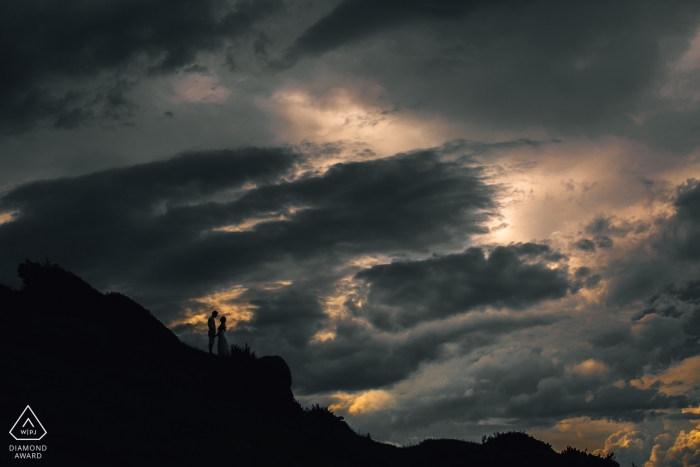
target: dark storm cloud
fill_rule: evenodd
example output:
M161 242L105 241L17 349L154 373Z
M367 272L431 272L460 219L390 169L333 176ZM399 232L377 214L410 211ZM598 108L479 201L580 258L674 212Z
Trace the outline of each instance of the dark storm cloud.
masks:
M124 97L125 82L119 73L170 73L192 63L199 52L217 50L229 39L245 34L259 21L281 10L283 3L279 0L238 1L233 6L220 0L128 1L85 2L79 1L50 2L28 1L3 2L0 12L0 52L4 71L0 77L0 133L15 133L29 130L40 120L47 119L60 128L75 128L95 118L119 120L133 112L136 105ZM106 75L112 77L113 84L105 91L86 91L84 80Z
M342 276L338 271L349 259L368 254L422 254L439 245L461 245L471 234L486 232L482 224L497 207L493 199L498 188L486 185L480 168L442 159L440 150L423 151L377 160L339 164L320 174L312 172L294 179L289 172L303 163L299 156L284 149L247 149L189 154L168 160L105 171L75 178L33 182L14 189L0 199L2 210L17 211L16 219L0 226L0 242L14 247L0 251L0 260L5 278L23 258L48 258L79 274L99 288L116 288L131 294L164 319L175 316L189 300L235 284L249 288L240 299L254 307L252 320L231 331L236 343L250 343L261 353L282 353L295 371L295 387L307 391L365 389L395 383L415 371L420 364L443 358L445 343L455 343L464 351L492 343L509 332L554 323L558 318L550 316L479 316L446 325L437 319L398 334L383 332L349 318L331 323L321 306ZM517 307L564 295L569 285L562 272L547 269L545 263L563 259L546 245L527 243L495 248L487 257L480 248L415 263L414 286L426 288L433 282L453 294L442 303L428 296L416 303L423 308L438 305L452 307L432 318L442 318L473 306ZM380 280L374 267L359 276L378 291L389 285L400 265L393 263ZM212 231L217 228L261 218L273 218L246 231ZM197 342L198 331L184 325L177 328L187 342ZM314 334L331 326L335 339L311 343ZM278 289L264 286L277 280L292 282ZM404 306L397 298L386 295L393 306ZM465 281L475 285L462 294ZM454 274L454 282L440 274Z
M314 265L322 270L350 255L420 249L486 231L481 225L495 205L492 199L495 188L483 184L480 170L455 162L442 162L437 151L427 151L373 161L335 165L322 175L309 174L291 182L270 183L286 172L299 158L285 150L245 150L195 154L159 162L101 172L76 178L34 182L10 191L0 201L3 210L20 212L17 220L0 226L1 243L15 246L0 253L5 276L25 257L47 257L82 275L91 270L88 280L103 283L138 284L146 296L159 288L183 298L254 273L261 266L286 262L293 271L296 263L319 256L327 262ZM243 232L211 231L216 228L265 217L285 216L285 220L270 221ZM213 199L249 181L257 183L257 188L227 195L230 200Z
M580 267L576 269L575 274L574 274L576 278L583 278L589 276L591 272L591 268L587 267Z
M52 211L58 215L66 215L73 211L86 210L73 215L81 215L88 212L95 214L98 209L109 209L115 206L136 211L154 209L154 203L191 200L223 190L239 187L248 181L270 182L289 170L298 159L297 155L286 149L267 149L250 148L238 150L228 150L188 153L171 159L98 172L80 177L31 182L8 192L0 200L0 206L6 210L19 209L23 218L48 220L48 216Z
M245 213L246 218L261 214L285 213L287 220L260 224L252 231L235 233L213 232L154 268L154 276L170 281L192 280L176 271L203 269L208 271L197 280L212 280L218 276L235 276L260 263L273 263L285 259L296 262L320 255L328 260L325 267L348 256L370 253L383 253L426 248L486 230L481 224L487 215L483 210L492 208L494 188L484 185L479 170L463 166L459 163L441 162L435 151L422 152L365 162L338 164L321 176L306 176L293 182L258 187L225 206L217 204L174 211L173 215L179 218L184 210L195 219L206 213L216 219L223 213Z
M659 336L650 343L660 349L659 360L667 364L673 361L677 361L700 354L700 281L696 280L682 285L668 285L648 300L648 307L641 311L633 317L633 321L639 321L649 315L656 315L678 321L682 329L676 329L676 338L672 341L664 340L664 336Z
M596 238L611 237L625 237L631 232L635 232L639 233L649 228L646 224L640 221L633 223L626 220L618 220L614 217L598 216L585 226L585 230L587 233L595 235Z
M580 250L588 252L595 252L596 248L594 242L589 239L581 239L574 244L574 247Z
M594 418L604 418L619 421L629 421L640 422L646 418L651 410L687 407L690 402L686 396L668 396L661 394L655 389L640 389L630 386L621 388L610 386L602 388L591 398L587 398L586 394L570 394L567 389L566 384L558 379L552 378L540 381L537 390L534 394L512 399L508 412L512 415L525 418L557 418L577 416L588 416Z
M639 111L640 103L663 109L666 103L652 102L653 88L668 70L669 60L680 55L695 31L700 12L697 2L682 0L661 4L652 1L580 2L575 5L547 0L522 2L416 1L356 1L346 1L306 30L274 65L281 69L293 66L300 58L315 56L336 50L338 58L325 57L337 67L372 76L387 90L392 101L402 107L436 111L455 119L520 129L541 125L558 133L589 131L593 134L616 132L645 137L637 134L647 125L636 125L629 116ZM684 139L689 140L692 116L683 116ZM674 111L662 111L664 118Z
M402 428L418 428L439 421L476 422L495 417L509 418L511 429L518 426L529 427L549 424L562 419L581 416L593 419L604 419L622 422L640 422L649 417L649 413L654 410L686 407L690 400L684 396L665 396L654 389L642 390L628 386L621 389L613 386L603 387L591 398L589 393L572 392L563 379L555 377L534 380L537 387L534 391L525 389L516 396L507 396L492 387L469 397L451 395L433 403L428 403L412 409L410 415L399 410L398 417L404 418L405 424ZM506 381L515 383L506 376Z
M620 329L607 332L594 336L589 339L592 344L597 347L606 348L618 346L629 343L631 339L631 334L628 328Z
M625 381L640 378L645 374L663 371L675 362L694 355L698 355L697 337L690 336L684 332L684 324L682 320L665 317L653 317L625 326L621 323L619 327L592 337L588 339L595 347L595 353L610 369L612 375Z
M653 228L646 242L640 244L615 266L616 272L611 284L608 302L617 305L637 300L645 300L649 295L649 290L657 290L669 282L681 282L696 276L693 264L700 256L700 189L700 185L696 179L690 179L664 195L668 200L668 206L675 211L672 215L653 219ZM622 232L615 233L616 227L611 226L607 231L610 236L622 236L631 233L643 233L649 230L649 223L620 223Z
M362 280L368 287L367 299L360 310L354 311L367 316L375 326L388 329L408 327L423 321L444 318L451 315L486 306L496 307L523 308L544 300L560 298L566 295L569 285L565 269L550 269L543 257L533 263L524 262L523 256L543 256L550 251L548 246L528 243L495 248L487 257L482 248L470 248L459 254L453 254L421 261L405 261L376 266L358 273L355 278Z
M274 318L272 323L247 323L233 331L234 339L239 342L248 342L265 352L273 352L283 354L295 373L295 392L306 393L334 391L352 391L376 388L392 384L404 379L417 370L421 364L439 360L445 356L444 345L448 343L458 343L462 352L466 352L482 346L493 344L503 336L519 330L550 325L561 319L553 316L489 316L477 320L453 323L436 323L397 334L379 332L350 320L342 320L337 324L335 339L305 345L301 347L285 338L270 339L269 335L274 335L283 328ZM301 328L311 332L321 323L328 318L313 313L314 305L312 298L304 306L307 311L302 316L312 318Z
M477 365L465 370L470 377L470 391L466 396L459 392L419 408L410 416L420 419L407 421L419 425L438 420L470 421L474 422L494 417L515 419L513 423L528 426L548 423L565 418L584 416L596 419L609 419L621 421L640 421L648 417L650 411L661 409L685 407L690 401L684 396L667 396L658 392L657 388L641 389L630 386L620 388L610 385L615 374L579 375L568 372L561 363L556 363L536 352L510 356L498 365Z
M613 4L600 1L578 3L575 8L570 4L539 0L520 7L495 9L468 18L461 34L462 39L452 47L446 46L424 64L422 79L431 79L437 89L456 89L450 78L460 76L464 88L472 90L461 94L451 102L443 95L439 96L441 107L456 116L467 108L475 109L481 118L487 118L495 123L521 127L522 123L531 124L534 119L551 128L565 132L572 128L586 128L595 133L628 125L627 112L633 112L639 99L666 65L661 59L659 44L670 34L692 35L696 25L698 9L692 7L693 2L674 2L662 6L655 2L624 1ZM445 86L436 86L436 80Z
M583 288L588 289L593 289L597 287L602 279L600 274L591 275L591 268L587 267L580 267L576 269L574 275L574 279L571 284L570 288L574 293L579 290Z
M260 298L250 300L250 304L257 306L252 320L243 324L244 331L236 329L236 335L247 336L255 344L261 338L274 343L276 349L291 347L295 349L302 349L306 346L317 331L323 329L328 320L328 316L324 313L317 297L306 291L292 290L277 294L272 293Z
M326 16L321 19L306 30L285 53L283 57L271 64L273 68L280 69L292 67L305 56L317 56L347 44L351 44L374 34L409 24L414 21L427 20L455 20L489 2L470 0L345 0Z
M646 307L633 316L631 326L622 322L610 329L588 338L594 349L595 355L609 367L614 378L629 380L640 378L645 374L661 372L673 364L688 358L700 355L700 281L695 280L679 285L668 285L646 300Z
M17 220L0 226L1 244L14 246L3 249L0 255L5 279L22 258L48 257L79 274L91 269L95 275L88 280L98 280L98 285L132 282L126 278L135 271L145 267L149 257L170 247L177 251L200 236L199 227L222 221L210 217L218 214L211 209L215 204L204 202L198 215L181 215L172 220L168 213L186 211L185 205L198 202L218 192L240 189L245 182L266 183L277 179L291 169L298 157L286 149L252 149L228 150L186 154L169 160L104 171L80 177L32 182L21 186L5 194L0 200L0 210L18 211Z
M363 415L355 423L371 423L374 429L388 437L399 432L409 433L429 427L429 432L438 429L437 424L458 424L458 431L451 432L450 436L455 436L472 424L499 424L494 419L504 420L510 430L553 424L562 419L581 416L596 419L638 422L653 416L655 410L684 407L693 402L684 396L669 396L659 393L657 388L641 389L630 386L619 388L611 385L615 374L584 376L568 373L561 363L556 363L537 352L524 352L520 349L517 355L501 356L486 364L479 362L464 365L462 373L469 378L454 378L453 384L443 387L436 398L431 392L423 397L406 400L400 405L382 413ZM477 436L484 431L475 431ZM489 430L483 426L478 430Z
M597 247L605 249L612 248L614 244L613 240L609 237L604 235L599 235L594 238Z
M676 215L668 227L664 242L671 242L676 254L680 259L687 260L697 260L700 256L700 183L693 179L678 187L678 195L675 201Z

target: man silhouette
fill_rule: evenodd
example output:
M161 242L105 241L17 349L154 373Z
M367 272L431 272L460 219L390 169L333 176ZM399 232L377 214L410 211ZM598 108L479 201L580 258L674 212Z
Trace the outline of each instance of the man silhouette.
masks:
M216 336L216 324L215 319L218 314L217 310L213 310L211 315L208 320L208 325L209 347L209 354L213 354L212 350Z

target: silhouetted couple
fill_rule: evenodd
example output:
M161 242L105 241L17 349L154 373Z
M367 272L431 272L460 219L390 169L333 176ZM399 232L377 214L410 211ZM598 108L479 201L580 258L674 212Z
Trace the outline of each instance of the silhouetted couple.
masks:
M217 331L215 320L218 314L218 313L215 309L208 320L209 352L211 355L215 340L218 336L218 355L223 356L230 356L231 352L225 335L226 327L226 317L222 316L220 319L220 324Z

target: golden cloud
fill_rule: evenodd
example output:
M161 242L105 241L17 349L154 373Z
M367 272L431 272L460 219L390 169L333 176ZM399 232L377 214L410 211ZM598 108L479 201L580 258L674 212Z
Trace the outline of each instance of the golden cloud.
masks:
M682 429L671 447L664 449L662 444L657 444L653 447L650 458L644 465L644 467L690 467L700 465L700 430L694 429L687 433Z
M248 288L238 285L233 287L201 297L195 298L190 300L190 306L186 307L177 320L170 323L170 327L183 324L202 325L202 332L206 331L206 323L212 310L217 310L220 316L226 316L229 328L235 327L238 322L245 322L251 320L256 307L240 298Z
M390 409L396 406L396 401L393 395L386 391L382 390L370 390L358 394L340 393L335 394L330 398L335 401L328 408L333 411L341 411L349 414L354 415Z
M642 389L646 389L657 383L659 392L671 396L688 394L700 390L700 356L695 356L686 359L670 367L661 373L657 375L646 374L639 379L629 381L632 386Z
M586 376L599 375L607 373L609 369L604 363L594 359L589 359L576 365L566 369L571 373Z
M613 433L629 433L634 431L634 424L630 423L620 423L607 420L593 420L587 417L576 417L562 420L552 427L544 429L539 429L531 430L530 434L540 439L544 439L551 443L555 450L561 450L568 446L575 446L601 452L605 449L605 446Z
M0 224L6 223L12 221L14 216L17 213L13 212L6 212L4 213L0 213Z

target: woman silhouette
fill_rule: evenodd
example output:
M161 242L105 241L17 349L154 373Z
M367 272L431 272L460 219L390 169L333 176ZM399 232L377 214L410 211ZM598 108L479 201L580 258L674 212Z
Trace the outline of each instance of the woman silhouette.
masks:
M220 323L217 334L218 338L218 355L223 356L231 356L230 348L225 336L226 326L225 322L227 317L223 316L220 319Z

